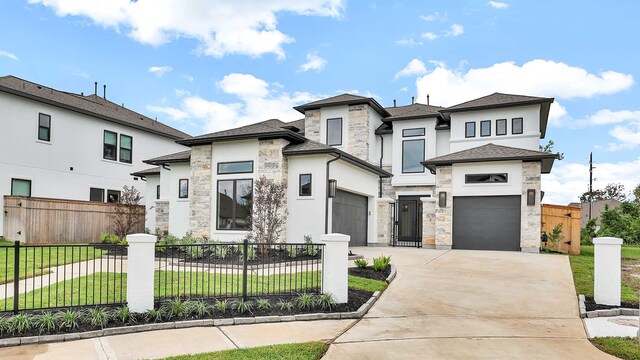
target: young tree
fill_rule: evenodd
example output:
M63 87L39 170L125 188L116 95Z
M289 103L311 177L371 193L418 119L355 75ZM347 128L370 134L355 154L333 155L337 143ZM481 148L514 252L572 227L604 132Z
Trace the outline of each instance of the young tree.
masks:
M140 205L142 197L139 190L132 186L130 187L125 185L118 200L117 201L114 206L114 212L108 216L113 220L114 226L114 233L122 238L137 228L140 224L144 223L146 212L145 207Z
M605 200L611 199L616 200L623 202L626 200L625 187L621 184L611 183L606 185L604 189L594 190L592 197L592 201ZM583 204L589 202L590 195L589 192L585 192L580 196L580 200Z
M640 202L640 184L638 184L635 188L632 193L635 198L636 203L637 202Z
M278 240L284 228L288 214L286 207L286 192L287 186L285 181L276 181L268 179L263 175L255 182L252 202L253 202L252 210L247 220L251 230L249 235L249 239L256 242L272 244Z
M553 140L549 140L549 141L545 146L539 145L539 151L549 153L553 153L554 142ZM564 158L564 153L557 152L558 158L558 160L563 160Z

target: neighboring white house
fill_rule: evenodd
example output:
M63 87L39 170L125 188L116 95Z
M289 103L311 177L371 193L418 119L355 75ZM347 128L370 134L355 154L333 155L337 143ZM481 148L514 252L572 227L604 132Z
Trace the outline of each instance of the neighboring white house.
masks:
M187 134L107 100L104 96L77 94L61 91L11 76L0 77L0 165L0 208L3 208L3 195L16 195L73 200L98 201L115 201L124 185L145 189L145 185L138 177L132 178L130 174L148 167L142 160L170 152L187 149L174 141L189 138ZM4 216L0 221L0 234L3 234Z
M148 185L160 184L153 227L180 236L187 232L229 242L241 239L247 234L246 221L250 208L254 181L260 176L288 183L286 202L289 213L283 241L300 242L306 234L317 240L323 233L336 232L350 234L352 246L381 245L429 246L439 248L513 250L537 252L539 247L540 225L541 174L549 172L557 155L538 151L539 139L544 138L550 105L554 99L496 93L491 95L447 108L421 104L384 108L375 99L345 94L295 107L306 118L288 123L273 119L246 126L178 141L192 151L149 159L147 163L158 166L147 179ZM148 188L148 194L156 193L156 189Z

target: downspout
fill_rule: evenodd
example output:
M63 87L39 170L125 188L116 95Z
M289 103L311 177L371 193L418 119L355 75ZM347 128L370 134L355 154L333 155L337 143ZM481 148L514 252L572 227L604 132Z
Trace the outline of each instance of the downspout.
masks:
M325 234L328 233L328 227L329 205L329 190L330 168L330 163L340 159L342 154L338 154L338 156L326 162L326 188L325 209Z
M379 135L381 142L381 150L379 163L379 167L382 169L383 158L384 150L384 140L382 134ZM379 177L379 198L383 197L382 196L382 177Z

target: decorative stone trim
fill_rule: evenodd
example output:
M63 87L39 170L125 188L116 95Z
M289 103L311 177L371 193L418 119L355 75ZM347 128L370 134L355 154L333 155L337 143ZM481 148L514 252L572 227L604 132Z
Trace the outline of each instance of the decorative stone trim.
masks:
M626 316L640 316L640 309L621 308L605 309L598 310L592 311L586 311L585 300L584 295L578 295L580 314L580 318L594 318L603 317Z

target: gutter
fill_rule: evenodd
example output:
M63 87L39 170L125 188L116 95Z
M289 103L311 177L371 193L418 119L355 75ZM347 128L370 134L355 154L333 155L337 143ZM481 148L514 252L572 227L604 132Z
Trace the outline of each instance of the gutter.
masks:
M379 167L382 169L383 160L384 148L384 140L382 135L379 135L381 143L381 150L379 163ZM381 198L382 196L382 177L379 177L379 193L378 197Z
M329 190L330 168L330 163L341 159L342 155L338 153L338 156L333 159L327 161L326 166L326 187L325 208L325 234L329 233L328 232L328 227L329 205Z

